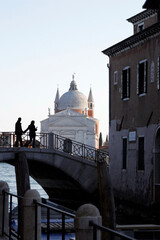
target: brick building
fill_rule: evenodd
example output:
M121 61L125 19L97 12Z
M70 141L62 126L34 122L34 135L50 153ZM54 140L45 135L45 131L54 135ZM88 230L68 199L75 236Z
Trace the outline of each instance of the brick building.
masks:
M109 58L109 82L110 90L109 103L110 107L109 114L109 137L110 173L113 186L115 191L115 195L124 200L148 206L156 202L160 202L160 109L159 105L160 99L160 17L159 19L160 6L159 1L155 0L147 0L144 5L145 10L127 20L133 24L134 35L114 45L103 51Z

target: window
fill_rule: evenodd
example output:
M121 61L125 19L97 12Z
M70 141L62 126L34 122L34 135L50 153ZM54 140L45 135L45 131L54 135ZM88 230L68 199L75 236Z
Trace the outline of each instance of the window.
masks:
M114 74L114 85L117 85L118 81L118 71L115 71Z
M157 62L157 89L160 90L160 57L158 57Z
M138 140L138 170L144 170L144 137L139 137Z
M122 72L121 86L122 90L122 99L125 99L130 97L130 69L131 68L127 67L123 69Z
M122 169L126 169L127 165L127 138L123 138L123 144L122 142L123 146L122 145L123 148L122 162Z
M137 93L138 95L145 94L147 91L147 60L144 60L140 62L139 63L137 67Z
M144 23L140 23L139 25L138 23L138 32L142 31L144 28Z
M93 109L93 104L91 103L87 104L89 105L89 109Z

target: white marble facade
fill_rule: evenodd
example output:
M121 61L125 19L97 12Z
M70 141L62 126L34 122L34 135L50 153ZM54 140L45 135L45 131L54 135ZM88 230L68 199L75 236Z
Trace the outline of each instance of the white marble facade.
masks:
M46 119L42 121L41 122L41 131L44 132L52 132L58 135L86 144L94 147L97 145L96 140L97 139L95 129L95 119L86 117L85 115L78 113L69 108L65 110L57 113L53 115L51 115Z
M99 121L93 117L89 116L88 112L89 108L86 109L86 99L88 99L84 96L85 104L85 112L83 108L82 110L82 98L83 97L79 98L80 94L83 96L83 94L77 90L77 86L74 80L70 83L70 88L68 92L62 95L62 97L57 100L57 96L56 94L55 105L55 114L51 115L50 113L48 117L48 118L45 119L41 121L41 132L49 133L52 132L56 134L73 140L79 142L86 144L90 146L98 148L99 146L99 134L98 130L99 126ZM81 98L81 100L78 105L78 101L74 101L71 107L71 98L73 98L73 94L75 99L77 94L77 100ZM65 101L64 106L66 107L61 106L63 105L62 101L64 98L65 95ZM59 102L60 102L61 110L60 108L57 112ZM69 107L67 104L67 99L66 95L68 95L68 99ZM74 109L74 102L76 102L76 106ZM59 91L58 94L59 96Z

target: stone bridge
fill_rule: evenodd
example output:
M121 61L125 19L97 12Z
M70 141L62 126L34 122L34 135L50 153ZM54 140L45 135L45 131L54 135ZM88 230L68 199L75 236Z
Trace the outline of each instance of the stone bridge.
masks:
M75 209L82 204L87 203L91 203L97 206L99 205L99 190L98 185L101 180L99 182L99 176L100 176L98 168L101 164L101 173L103 172L103 179L106 179L107 170L104 171L106 163L107 153L98 149L52 133L36 133L36 148L28 147L14 147L15 143L16 137L14 132L0 132L0 162L5 162L14 166L17 171L17 156L21 157L21 166L18 167L18 171L21 176L18 176L17 185L18 194L23 195L20 189L29 188L29 180L26 175L28 175L28 168L29 170L29 175L39 183L46 192L51 200L62 205ZM23 145L28 141L29 137L27 134L23 134ZM24 184L24 186L20 185L21 183L20 178ZM28 187L27 186L27 178L28 180ZM16 170L16 177L18 174ZM103 171L102 169L103 164Z
M98 190L97 163L96 161L84 159L58 150L53 149L25 148L16 148L0 148L0 162L8 163L15 166L15 162L16 154L21 153L25 154L28 163L29 171L29 175L35 179L39 183L49 196L49 199L59 204L72 208L76 208L80 205L84 203L92 203L96 205L99 205Z

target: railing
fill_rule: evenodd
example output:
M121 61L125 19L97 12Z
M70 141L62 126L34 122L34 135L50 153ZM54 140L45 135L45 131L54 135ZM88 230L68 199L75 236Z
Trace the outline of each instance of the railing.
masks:
M62 218L58 217L61 219L59 226L60 224L59 232L61 232L61 240L65 240L65 234L68 232L66 228L68 218L70 220L72 219L73 226L72 229L72 233L75 233L74 220L76 217L76 215L64 209L64 210L57 207L51 206L44 198L42 203L36 200L31 199L33 200L30 203L31 208L35 207L35 217L34 240L38 240L38 231L37 224L40 219L41 227L42 229L42 218L39 218L38 211L38 210L40 206L42 212L42 208L45 208L47 211L46 228L47 240L49 240L51 236L51 219L56 218L58 218L54 216L52 214L56 212ZM18 228L13 231L12 221L13 219L13 198L14 196L17 200L18 204L18 215L15 219L20 219L19 217L21 216L22 225L20 227L22 232L23 221L23 219L22 221L24 215L19 213L19 208L24 207L21 203L22 199L22 197L20 197L14 194L8 193L10 192L3 191L3 213L2 220L3 218L2 227L2 236L6 236L10 239L18 239L18 240L22 239L23 232L19 233L19 226L20 222L18 222ZM112 235L121 238L119 239L130 240L136 240L136 239L121 233L117 231L100 225L92 222L93 221L89 221L89 226L93 227L93 240L97 240L97 231L104 231ZM4 223L6 207L5 204L7 204L6 197L9 197L9 231L5 233L5 228ZM24 220L28 222L28 217ZM29 229L33 232L32 228ZM32 209L32 213L33 213L33 209ZM86 224L86 219L85 222Z
M108 153L85 144L57 135L53 133L37 133L36 136L36 140L35 147L38 148L55 149L59 151L65 152L71 155L72 155L86 159L96 161L106 161L108 157ZM1 132L0 135L0 147L14 147L16 139L16 136L14 132ZM29 140L29 134L27 133L22 135L22 140L24 148L26 146L28 145L26 144ZM32 145L27 146L32 148Z
M3 203L2 222L2 235L7 237L9 239L16 239L21 240L22 238L20 233L20 229L19 224L23 224L22 217L23 213L21 212L20 214L19 210L21 205L22 207L22 201L23 197L18 196L5 191L3 191ZM36 200L33 202L35 206L35 240L39 240L37 238L37 213L38 205L39 207L47 209L47 219L46 223L47 227L46 231L47 235L47 240L49 240L51 231L50 229L51 217L51 213L56 212L61 215L61 220L62 220L60 225L59 232L61 232L62 236L61 240L65 240L65 233L69 230L67 229L66 231L66 218L73 219L74 221L75 214L73 214L64 210L59 209L53 206L48 205L45 198L44 200L43 198L43 203L37 202ZM9 209L8 213L9 211L8 231L5 231L5 223L4 225L5 219L5 207L6 209L5 203L6 205L5 198L7 195L9 198L8 205ZM17 204L13 203L13 198L16 198ZM16 224L14 229L13 222L15 220ZM13 215L13 210L16 211L16 217L14 213ZM21 219L21 223L19 223L19 219ZM14 205L14 210L13 208Z
M13 132L0 132L0 147L7 147L11 148L15 147L16 137L15 133ZM50 134L46 133L37 133L36 136L36 148L47 148L48 146L48 135ZM29 133L26 133L22 135L22 140L24 148L25 147L27 142L29 141L30 137L29 138ZM28 146L31 147L31 146L32 145Z
M60 231L62 235L61 239L64 240L65 240L65 233L67 232L66 229L66 217L70 217L69 218L74 220L75 216L75 214L70 213L66 211L58 209L58 208L51 206L47 205L49 204L42 203L35 201L34 201L36 209L35 214L35 226L37 226L37 212L38 206L42 206L40 207L43 208L47 209L47 223L46 221L47 227L46 231L47 235L47 240L51 239L50 238L50 232L51 234L50 227L50 222L51 216L50 216L53 211L59 214L61 214L61 220L60 227L59 231ZM35 230L35 240L37 240L37 227ZM45 201L45 199L42 200Z
M90 222L90 226L93 226L93 240L97 240L97 231L100 230L101 230L101 232L103 231L111 234L111 235L119 237L120 239L127 240L136 240L136 239L121 233L112 229L96 224L91 221Z
M2 234L6 236L10 239L22 239L20 235L19 228L19 208L22 202L22 200L23 198L14 194L12 194L8 192L3 191L3 208L2 225ZM6 233L4 224L5 214L5 198L8 194L9 200L9 231L7 232ZM17 219L15 220L13 216L13 205L15 210L15 204L17 207ZM16 222L16 228L18 229L14 229L13 226L13 220L18 221ZM15 203L13 203L13 198L17 199L16 200Z

